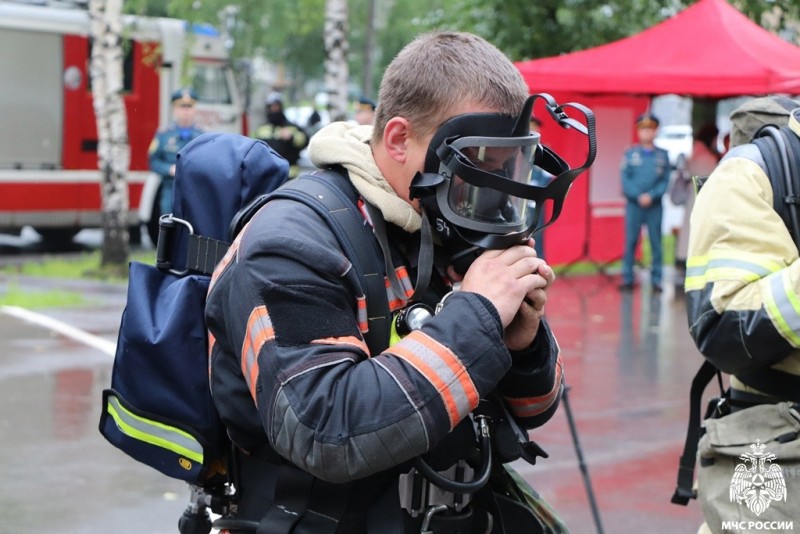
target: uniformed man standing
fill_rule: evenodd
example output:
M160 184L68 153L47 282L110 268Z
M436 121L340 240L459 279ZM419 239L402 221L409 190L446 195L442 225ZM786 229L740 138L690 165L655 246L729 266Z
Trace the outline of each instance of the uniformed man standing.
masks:
M372 125L374 121L376 106L375 102L364 96L363 96L356 102L354 120L361 125Z
M662 269L663 265L661 230L663 214L662 197L668 188L671 169L667 151L655 146L654 141L659 122L655 116L646 113L638 117L636 124L639 142L626 150L621 167L622 190L626 199L625 238L621 290L628 291L634 289L634 257L642 225L647 227L652 253L651 280L653 293L661 292Z
M173 122L164 130L158 131L152 141L148 152L150 170L161 176L161 184L157 193L158 200L155 204L148 228L152 242L157 243L158 229L157 221L160 215L172 212L172 193L178 152L192 140L204 133L195 123L195 105L197 101L197 96L194 90L184 88L174 92L171 97Z

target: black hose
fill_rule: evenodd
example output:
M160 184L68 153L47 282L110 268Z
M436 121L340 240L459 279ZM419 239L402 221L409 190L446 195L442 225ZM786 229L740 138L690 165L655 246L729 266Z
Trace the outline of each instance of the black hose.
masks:
M483 488L488 481L491 473L492 464L491 451L491 441L488 424L486 422L486 418L479 416L480 426L480 443L482 466L481 472L474 477L472 481L465 482L461 482L447 478L434 470L424 461L422 457L416 457L415 466L420 473L430 482L436 486L447 491L457 494L469 494L474 493Z

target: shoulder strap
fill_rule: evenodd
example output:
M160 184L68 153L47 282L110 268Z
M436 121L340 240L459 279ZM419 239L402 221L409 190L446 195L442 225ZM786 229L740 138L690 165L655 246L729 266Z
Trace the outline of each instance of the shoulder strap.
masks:
M703 393L707 385L719 371L711 362L705 360L692 381L690 393L690 414L686 438L680 462L676 489L671 500L672 504L687 505L689 500L696 497L693 489L694 473L698 443L702 433L702 417L701 406Z
M784 222L791 234L796 246L800 247L800 194L800 139L786 127L779 128L769 125L759 130L752 142L758 147L764 160L773 191L774 201L774 208Z
M358 276L366 300L368 323L368 331L363 335L372 355L378 354L388 347L390 332L390 312L384 279L383 264L379 260L382 256L371 228L366 222L357 205L358 194L351 183L341 172L331 169L300 176L272 192L256 199L239 213L232 223L232 235L235 236L254 213L270 200L281 198L299 201L315 210L326 222L336 236L342 248Z

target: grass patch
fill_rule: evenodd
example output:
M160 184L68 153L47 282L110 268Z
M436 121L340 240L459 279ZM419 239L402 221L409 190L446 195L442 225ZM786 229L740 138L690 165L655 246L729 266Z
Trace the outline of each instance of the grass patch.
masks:
M127 283L127 266L120 270L101 267L101 251L94 251L71 255L43 255L35 260L18 264L9 264L0 266L0 273L9 277L4 289L0 284L0 305L15 306L31 309L37 309L55 307L73 307L91 304L92 300L80 292L55 289L44 291L23 290L15 277L21 276L60 279L92 279L121 284ZM155 258L155 250L135 251L130 256L131 261L154 264Z
M101 267L101 251L93 251L70 256L43 255L37 260L19 264L11 264L0 267L2 274L52 278L75 279L87 278L122 283L127 282L127 267L120 271ZM154 264L155 250L145 250L132 253L130 257L130 261L138 261L143 263Z
M5 292L0 295L0 305L23 307L27 309L34 309L54 307L79 306L88 303L83 294L76 292L57 290L53 290L40 292L36 291L23 291L15 281L8 284Z

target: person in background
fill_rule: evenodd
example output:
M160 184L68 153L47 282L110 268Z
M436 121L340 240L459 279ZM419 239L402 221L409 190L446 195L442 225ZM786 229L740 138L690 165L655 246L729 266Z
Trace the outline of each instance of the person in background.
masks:
M157 195L158 200L154 205L154 212L148 225L148 229L151 240L155 245L158 237L158 220L161 214L172 213L172 196L177 157L178 152L192 140L204 133L195 123L197 96L193 89L184 88L176 90L171 96L172 108L172 123L165 129L156 133L150 145L148 152L150 170L157 174L161 177L161 183ZM158 213L155 213L157 207Z
M355 117L354 116L356 122L361 125L372 125L374 120L376 107L375 102L368 98L362 96L356 104Z
M255 130L253 137L264 141L280 155L290 163L290 178L296 177L299 172L298 161L302 150L308 145L309 137L303 128L287 119L284 113L283 98L279 92L272 92L266 97L265 107L266 123Z
M718 163L720 157L716 150L718 130L714 124L707 124L702 126L694 136L692 154L685 164L683 171L675 179L689 182L679 185L687 190L683 219L676 244L675 257L676 274L674 284L677 293L683 292L690 227L690 216L693 208L695 196L694 186L692 182L692 177L699 176L708 176L714 169Z
M623 157L621 168L622 191L626 201L625 224L625 239L622 274L622 282L618 289L628 292L634 288L634 261L642 226L646 226L652 255L651 276L652 289L655 294L661 292L662 273L663 268L662 233L663 206L662 199L669 184L671 168L667 151L653 145L659 121L653 114L645 113L638 117L636 121L637 134L639 142L626 150Z

